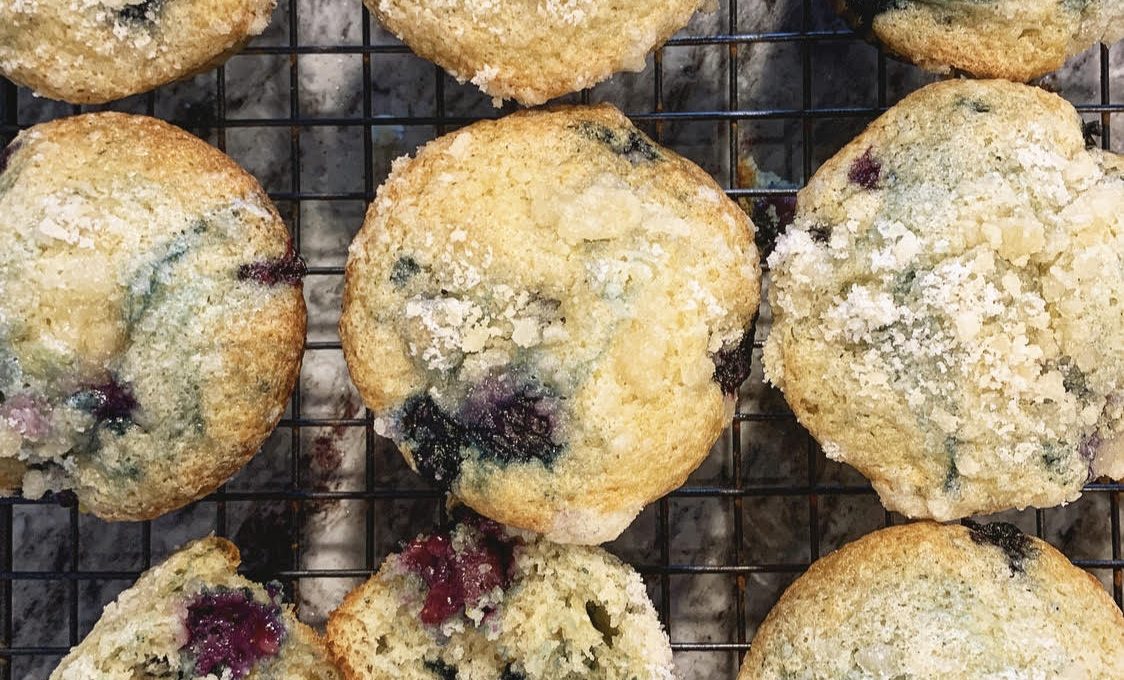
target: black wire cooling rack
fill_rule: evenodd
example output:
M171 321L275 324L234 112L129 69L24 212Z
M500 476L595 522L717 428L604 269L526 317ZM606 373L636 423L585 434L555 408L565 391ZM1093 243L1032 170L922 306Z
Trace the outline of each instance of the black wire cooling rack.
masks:
M302 378L277 431L248 469L208 499L154 522L107 526L62 500L0 499L0 680L45 677L61 655L87 632L106 602L182 540L212 531L236 539L252 577L280 579L314 624L337 602L316 602L315 582L355 583L372 573L397 540L409 538L440 515L441 498L410 475L396 452L373 433L372 421L343 379L343 400L311 407L319 366L343 363L331 313L318 321L312 305ZM422 80L406 80L390 108L383 82L399 72L410 51L384 33L356 0L282 0L269 31L223 68L196 78L208 96L185 102L173 85L111 107L167 118L229 152L264 179L310 266L305 295L337 305L347 241L389 168L378 141L383 131L394 130L402 154L438 134L499 111L431 66ZM899 518L882 510L869 486L856 473L827 460L760 376L760 328L753 375L742 391L733 421L706 465L682 488L649 508L611 548L639 568L670 636L684 677L733 678L757 625L788 583L824 552ZM614 101L655 138L704 165L748 211L755 202L793 196L817 166L875 116L927 77L866 45L815 0L723 0L715 12L657 50L645 72L569 98L573 101ZM1053 543L1107 585L1119 606L1124 600L1124 559L1121 554L1120 484L1093 483L1080 501L1066 508L1010 513L1003 516ZM1073 99L1086 120L1100 123L1104 148L1112 148L1112 115L1124 112L1124 98L1114 99L1112 69L1115 51L1102 46L1081 57L1064 75L1044 83ZM308 107L302 70L312 59L346 60L360 81L361 102L340 112ZM0 146L34 122L91 109L45 103L0 79ZM327 516L349 518L359 527L351 564L324 563L308 557ZM328 133L357 157L350 186L321 186L321 161L308 160ZM333 12L350 14L338 44L312 44L304 37L308 24ZM333 447L347 439L359 462L349 483L333 483L330 471L342 454ZM345 234L329 245L304 246L324 226L323 213L344 224ZM283 105L263 112L247 105L246 91L273 87ZM238 60L269 62L265 81L242 82ZM254 168L254 150L269 146L284 161ZM703 85L712 97L699 100L690 91ZM703 58L679 60L687 51Z

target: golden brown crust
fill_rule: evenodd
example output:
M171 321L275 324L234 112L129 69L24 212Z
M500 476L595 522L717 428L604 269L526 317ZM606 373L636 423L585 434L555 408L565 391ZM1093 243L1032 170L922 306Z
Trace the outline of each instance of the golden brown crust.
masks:
M1082 671L1073 677L1113 677L1124 668L1124 616L1098 580L1070 563L1060 552L1039 539L1008 534L995 545L985 537L997 524L971 530L962 526L919 522L876 531L815 562L783 595L758 629L739 676L740 680L775 678L794 673L817 679L849 674L866 678L899 674L950 677L979 677L1002 671L1016 675L1038 673L1051 678L1059 671Z
M997 78L1025 82L1049 73L1061 67L1067 59L1087 49L1096 42L1112 43L1124 33L1124 14L1113 0L1091 0L1079 3L1050 0L992 0L985 3L969 2L935 3L910 0L889 4L885 9L857 12L847 0L834 0L833 5L856 27L866 31L893 53L930 71L941 73L958 70L980 78Z
M537 105L555 97L589 87L622 70L639 71L644 67L646 54L684 26L703 3L699 0L630 0L611 2L600 0L567 0L544 2L516 0L498 4L465 2L420 3L397 0L364 0L371 11L418 54L442 66L461 81L470 80L488 94L501 99L514 99L525 105Z
M565 402L574 419L567 451L549 466L466 464L452 487L453 494L478 511L500 521L569 542L596 543L616 536L644 504L681 484L706 455L727 421L727 401L714 377L713 353L739 341L756 310L759 270L749 220L706 173L688 161L641 138L621 112L602 105L521 112L497 121L483 121L429 143L415 158L397 161L349 251L340 334L352 381L392 438L397 409L438 382L455 379L461 368L433 371L431 361L445 362L443 345L430 350L400 318L430 303L424 292L408 296L388 281L393 265L403 253L416 252L419 260L434 259L434 271L469 268L485 277L481 286L504 286L555 302L564 332L512 352L533 361L550 361L573 387ZM594 269L650 257L660 264L643 266L627 283L635 293L601 293ZM426 466L409 437L395 437L414 469ZM495 330L489 342L505 343L514 330ZM488 256L447 254L462 247ZM616 222L600 217L621 210ZM578 209L582 201L604 205ZM476 305L474 292L461 296ZM464 181L448 179L466 172Z
M257 181L225 155L190 134L155 119L115 113L100 113L58 120L32 128L18 137L11 163L13 182L0 199L8 208L13 239L43 239L35 224L52 219L65 227L48 246L64 262L71 258L79 276L89 251L116 265L108 270L123 278L106 283L97 323L110 330L99 335L76 324L78 354L99 376L103 362L133 383L147 419L143 428L155 441L114 444L108 466L105 455L79 459L77 491L82 508L109 520L151 519L213 491L247 462L278 422L300 372L306 316L301 287L283 282L271 285L239 277L242 266L288 257L289 235L283 222ZM135 271L149 277L147 286L167 286L170 307L144 307L140 320L117 316L112 310L125 308L138 289ZM65 222L73 204L91 212L88 247L85 233ZM151 274L165 243L182 243L169 257L175 273ZM141 476L132 484L118 471L126 464ZM35 315L22 315L30 329L41 328ZM197 414L183 412L181 404L196 404ZM60 301L73 312L85 303ZM181 420L179 434L170 429L171 420ZM30 258L18 266L34 269L36 261ZM95 360L89 347L105 346ZM25 294L39 295L34 285Z
M61 0L40 0L35 3L0 3L0 73L44 96L81 104L105 103L212 69L240 50L251 37L263 31L274 8L274 0L179 0L173 3L128 3L151 13L148 17L136 16L139 10L126 10L126 1L103 0L79 7ZM122 18L119 11L125 11L134 18Z

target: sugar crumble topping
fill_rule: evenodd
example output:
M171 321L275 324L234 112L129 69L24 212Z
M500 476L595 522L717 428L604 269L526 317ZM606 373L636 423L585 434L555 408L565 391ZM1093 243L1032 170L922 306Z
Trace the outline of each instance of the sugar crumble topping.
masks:
M765 345L765 377L782 388L799 377L781 355L788 329L842 352L846 386L858 400L902 400L933 448L948 450L952 466L945 493L956 495L956 477L989 476L997 463L1043 466L1068 484L1081 484L1097 464L1078 450L1088 438L1112 439L1124 429L1110 401L1124 386L1124 357L1095 338L1100 331L1117 338L1124 328L1119 309L1124 269L1124 178L1099 151L1062 153L1045 123L1029 124L1005 155L1016 163L1019 171L1005 175L985 169L959 178L953 187L916 178L856 189L833 214L847 216L831 225L815 210L803 209L768 260L773 273L772 301L779 318ZM830 458L846 459L853 454L842 441L823 445ZM910 167L911 177L923 177L936 152ZM882 177L894 176L893 156L885 157Z

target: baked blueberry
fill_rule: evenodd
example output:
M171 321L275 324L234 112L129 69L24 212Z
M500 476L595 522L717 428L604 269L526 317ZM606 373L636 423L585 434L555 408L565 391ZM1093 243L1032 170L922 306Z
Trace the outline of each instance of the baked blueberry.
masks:
M214 537L192 542L143 574L108 607L83 641L73 647L50 676L50 680L89 680L93 678L153 678L183 680L234 680L264 678L280 680L341 680L341 676L316 633L296 618L291 605L284 604L279 587L265 588L237 574L239 555L233 543Z
M186 605L187 613L185 624L187 632L186 651L194 660L194 671L199 675L218 674L227 669L234 678L244 678L259 661L275 656L280 650L286 631L281 619L281 607L274 602L262 603L254 600L252 591L248 589L218 589L199 593Z
M350 593L330 618L327 627L328 646L350 680L494 680L674 680L670 647L638 574L601 549L551 543L531 533L514 531L461 509L453 512L460 519L443 529L417 537L385 560L373 577Z

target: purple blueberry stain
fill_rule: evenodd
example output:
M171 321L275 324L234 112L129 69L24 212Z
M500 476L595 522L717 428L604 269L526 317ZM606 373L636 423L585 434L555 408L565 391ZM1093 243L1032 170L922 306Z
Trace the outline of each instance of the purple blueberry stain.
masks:
M1013 525L1005 522L996 522L981 524L965 519L964 524L969 530L969 535L976 544L989 545L999 548L1004 554L1013 575L1025 573L1026 563L1037 555L1037 550L1030 538Z
M400 420L404 441L410 445L415 463L420 473L431 481L448 489L458 476L464 460L475 453L483 460L490 460L503 464L541 462L549 466L565 449L560 434L563 407L561 398L533 378L520 378L508 373L497 373L471 386L456 413L448 413L427 394L416 396L406 402Z
M1088 470L1085 482L1087 483L1093 481L1097 476L1095 468L1095 459L1103 443L1103 439L1098 432L1082 438L1078 445L1077 450L1079 457L1083 460L1086 465Z
M0 418L10 427L26 440L34 442L43 440L49 433L51 428L49 415L50 411L49 405L40 398L24 393L20 393L9 398L0 405Z
M486 378L472 387L467 395L458 419L466 425L470 437L481 451L503 463L526 462L537 459L552 460L561 452L561 445L554 440L559 430L561 413L561 400L535 380L518 381L511 373L499 373Z
M735 394L740 386L750 374L753 345L753 331L752 326L745 330L737 343L723 348L711 356L715 367L713 379L720 387L725 394Z
M874 157L872 148L868 148L860 157L853 161L849 169L848 178L851 182L857 184L865 189L870 190L876 187L880 179L882 168L881 162Z
M68 404L91 414L97 422L121 435L133 422L133 416L139 405L129 385L111 378L102 383L86 386L68 398Z
M290 246L284 256L280 258L264 260L241 265L237 273L238 280L251 280L269 286L280 284L298 286L307 272L307 267L295 250Z
M221 676L225 668L235 678L244 678L260 660L276 656L286 635L281 618L281 608L275 599L268 604L256 602L248 589L236 590L218 590L200 593L188 604L185 624L187 631L187 643L183 649L194 659L194 671L196 675L216 674Z
M444 531L421 536L407 544L399 554L398 561L407 571L418 576L426 586L426 596L419 616L424 625L437 626L458 615L467 607L478 605L485 597L497 588L505 590L512 584L515 568L515 550L520 541L508 535L498 523L472 514L461 520L460 526L471 528L468 541L453 541L456 524Z

